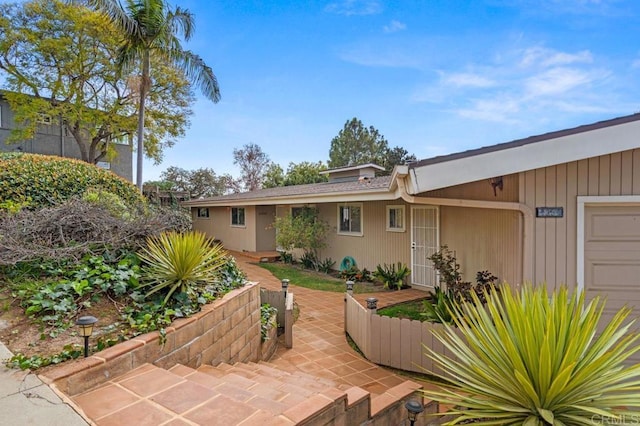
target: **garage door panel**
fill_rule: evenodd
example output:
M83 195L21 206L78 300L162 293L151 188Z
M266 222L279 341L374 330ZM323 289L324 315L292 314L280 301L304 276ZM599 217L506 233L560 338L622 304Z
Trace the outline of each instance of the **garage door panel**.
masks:
M640 205L616 206L598 205L585 207L584 237L584 288L587 301L597 296L606 299L606 306L601 319L600 328L601 330L622 307L627 306L634 309L627 322L640 316ZM636 354L630 361L634 363L640 362L640 354ZM634 330L638 329L638 325L634 325Z

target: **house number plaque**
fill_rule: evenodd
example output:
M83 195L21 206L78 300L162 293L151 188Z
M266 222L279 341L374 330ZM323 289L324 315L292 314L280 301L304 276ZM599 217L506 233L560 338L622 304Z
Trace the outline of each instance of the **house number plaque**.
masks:
M543 218L563 218L563 207L536 207L536 217Z

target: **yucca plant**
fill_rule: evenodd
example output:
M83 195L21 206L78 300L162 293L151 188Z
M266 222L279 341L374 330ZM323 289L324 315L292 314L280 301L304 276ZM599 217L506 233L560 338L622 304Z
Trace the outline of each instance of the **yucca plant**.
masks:
M142 272L150 289L146 296L159 292L166 292L163 304L167 302L176 291L192 295L195 286L203 285L214 278L216 270L225 264L225 251L220 244L214 244L204 234L194 231L185 233L169 232L148 239L146 247L141 250L139 256L144 262Z
M518 292L505 284L500 291L487 294L488 303L483 305L475 294L472 301L453 305L452 312L457 329L449 325L436 336L454 356L450 357L429 350L429 355L444 371L438 389L424 391L428 398L454 407L449 413L456 418L448 424L467 422L482 425L584 425L605 424L609 421L624 425L633 420L640 421L640 365L624 365L628 358L639 350L637 334L629 332L633 321L624 323L631 310L625 307L616 313L611 321L598 327L605 304L597 298L586 304L584 294L576 291L571 294L565 286L550 295L544 286L525 286Z

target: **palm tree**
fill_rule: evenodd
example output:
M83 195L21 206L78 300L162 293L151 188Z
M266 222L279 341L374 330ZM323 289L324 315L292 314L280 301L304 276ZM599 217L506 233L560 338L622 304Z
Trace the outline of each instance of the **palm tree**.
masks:
M221 98L217 80L211 68L197 55L190 51L183 49L180 43L180 36L187 42L194 32L194 17L188 10L178 7L171 9L165 0L126 0L124 5L118 0L86 0L90 6L106 14L113 23L124 32L125 40L119 51L118 65L122 71L129 72L139 63L141 67L139 93L139 103L137 133L137 164L136 185L142 191L142 173L144 149L145 101L151 84L150 77L150 59L152 55L161 59L183 71L190 82L199 87L203 94L215 103Z

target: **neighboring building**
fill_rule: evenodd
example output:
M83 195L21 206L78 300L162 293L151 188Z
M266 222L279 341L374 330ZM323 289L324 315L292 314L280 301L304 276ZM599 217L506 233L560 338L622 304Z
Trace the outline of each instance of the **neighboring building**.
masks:
M320 217L331 225L326 248L320 251L321 258L330 257L338 262L346 256L353 257L360 268L374 269L377 264L402 261L412 269L411 284L417 288L428 289L437 284L437 278L427 257L443 244L454 250L466 280L474 282L476 271L489 270L502 280L515 284L530 282L554 287L564 284L586 290L588 298L601 293L608 296L607 315L625 304L640 307L640 113L593 124L450 155L427 159L395 168L392 177L373 177L374 166L327 171L333 179L326 183L275 188L186 202L193 209L194 227L220 240L228 249L254 251L276 249L274 229L270 226L276 216L283 216L302 206L313 206L318 209ZM344 173L354 173L350 180L344 181Z
M72 135L67 133L66 129L62 125L60 117L42 116L35 135L32 139L24 140L10 145L5 142L10 136L11 130L15 128L12 111L8 103L0 93L0 151L16 151L81 159L81 154L77 144ZM133 179L132 156L132 144L128 141L124 143L113 142L117 155L112 161L101 161L96 165L110 170L116 174L130 181Z

